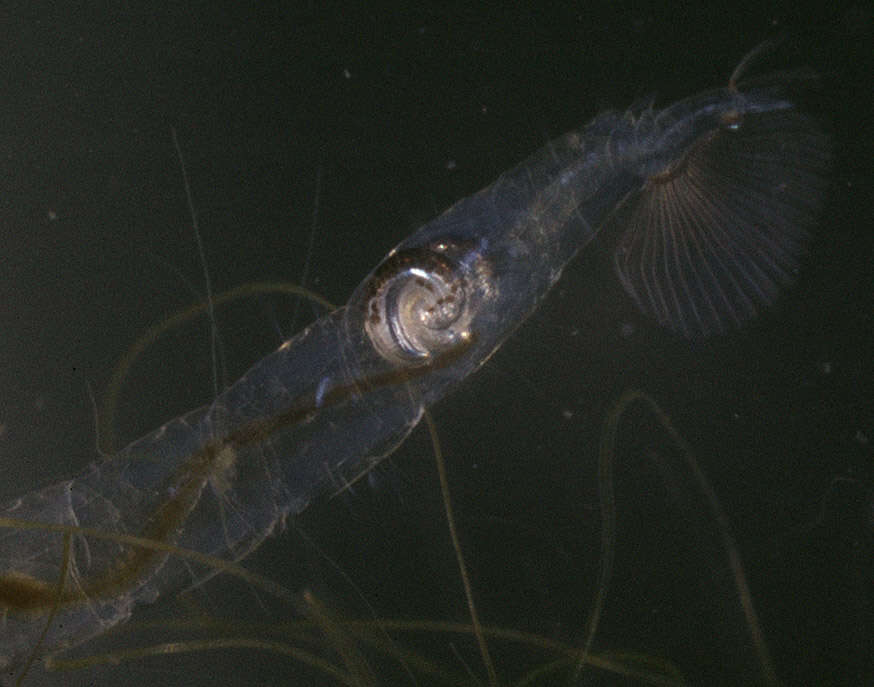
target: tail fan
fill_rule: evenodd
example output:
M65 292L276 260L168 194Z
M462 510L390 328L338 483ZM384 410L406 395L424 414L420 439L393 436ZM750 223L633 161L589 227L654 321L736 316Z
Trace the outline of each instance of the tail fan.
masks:
M773 303L782 289L794 281L823 201L830 154L828 138L813 120L791 109L752 113L702 135L664 171L649 178L640 192L627 200L610 221L624 226L613 258L621 282L641 310L667 328L688 337L715 335L747 322Z

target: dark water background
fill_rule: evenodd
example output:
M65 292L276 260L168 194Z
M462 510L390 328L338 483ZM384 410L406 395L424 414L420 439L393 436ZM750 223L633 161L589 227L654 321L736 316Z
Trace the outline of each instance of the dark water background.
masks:
M639 317L611 273L609 256L595 243L573 263L541 311L461 390L435 408L476 596L485 622L572 643L581 641L597 579L599 536L595 455L607 407L627 388L642 388L658 400L693 448L733 523L754 597L779 674L787 684L863 685L874 676L872 608L874 501L874 364L871 58L872 12L864 3L830 6L813 15L745 3L724 11L679 7L664 11L563 3L481 9L336 2L267 4L181 3L173 10L119 3L5 9L0 109L0 494L5 498L74 474L95 457L90 387L99 396L119 355L150 325L204 295L203 275L170 131L175 128L184 153L215 293L257 279L301 281L339 304L394 244L458 198L477 190L544 143L609 107L623 107L654 94L661 104L725 82L738 60L755 44L785 28L790 36L776 67L810 66L823 76L810 105L835 134L835 177L821 227L797 286L764 317L739 333L697 344L676 339ZM619 522L615 571L594 649L666 658L693 684L748 684L761 679L713 521L676 451L651 417L637 408L621 424L616 473ZM467 613L446 529L428 439L421 431L352 492L319 503L246 563L294 590L308 588L342 618L394 617L466 621ZM213 389L207 324L199 321L152 347L127 384L116 431L126 441L209 399ZM222 684L324 684L324 677L269 651L239 650L147 659L54 678L35 671L32 684ZM213 635L169 626L196 611L237 622L231 636L277 637L266 625L295 617L292 610L238 582L216 581L188 598L145 609L137 618L164 624L112 637L89 652ZM311 305L262 296L218 312L228 382L312 316ZM421 652L453 674L485 674L469 637L427 632L395 634L397 647ZM498 672L507 683L555 656L518 644L493 642ZM382 684L415 684L392 658L365 651ZM591 670L582 684L639 684ZM537 684L565 684L555 673Z

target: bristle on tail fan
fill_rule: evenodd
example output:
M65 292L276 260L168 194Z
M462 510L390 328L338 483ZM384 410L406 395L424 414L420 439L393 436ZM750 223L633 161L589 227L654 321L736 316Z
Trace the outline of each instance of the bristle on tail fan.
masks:
M649 175L639 192L628 198L609 221L621 229L614 256L618 277L641 311L667 328L690 338L722 333L747 322L773 303L782 289L794 283L823 203L830 158L829 139L814 120L787 105L783 108L739 113L730 109L718 124L703 132L658 173ZM726 92L735 93L735 76Z

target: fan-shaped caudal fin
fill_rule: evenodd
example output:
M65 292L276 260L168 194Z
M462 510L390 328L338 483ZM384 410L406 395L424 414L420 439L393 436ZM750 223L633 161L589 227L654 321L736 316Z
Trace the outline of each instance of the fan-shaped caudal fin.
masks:
M722 125L705 133L687 147L681 157L647 179L641 191L626 200L611 221L624 225L615 253L615 266L623 285L642 311L668 328L689 337L712 335L742 324L771 304L782 288L793 282L823 201L829 158L828 139L814 121L791 109L747 114L737 119L726 118Z

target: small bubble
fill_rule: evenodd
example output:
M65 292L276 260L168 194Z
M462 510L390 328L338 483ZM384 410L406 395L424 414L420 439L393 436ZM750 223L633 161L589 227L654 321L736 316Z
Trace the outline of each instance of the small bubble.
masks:
M831 361L824 361L819 364L819 369L822 374L826 375L831 374L833 369Z
M572 410L570 409L563 409L562 411L562 415L564 419L568 420L572 419L574 414Z
M635 332L636 328L633 322L627 321L621 324L620 331L620 335L624 338L628 338L632 336Z
M869 437L865 432L861 430L857 430L856 434L854 436L854 440L859 444L864 446L869 443Z

